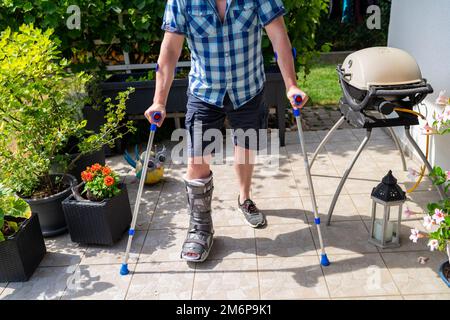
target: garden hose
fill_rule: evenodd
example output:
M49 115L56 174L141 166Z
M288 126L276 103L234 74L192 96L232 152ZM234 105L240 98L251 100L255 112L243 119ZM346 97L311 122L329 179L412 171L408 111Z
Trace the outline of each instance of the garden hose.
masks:
M407 190L407 193L411 193L415 191L418 187L422 181L425 173L425 165L421 167L421 168L418 180L416 182L413 187ZM424 120L426 120L426 117L420 113L409 109L401 108L394 108L394 111L408 113L418 116ZM429 152L429 147L430 135L427 135L426 140L426 157L428 160Z

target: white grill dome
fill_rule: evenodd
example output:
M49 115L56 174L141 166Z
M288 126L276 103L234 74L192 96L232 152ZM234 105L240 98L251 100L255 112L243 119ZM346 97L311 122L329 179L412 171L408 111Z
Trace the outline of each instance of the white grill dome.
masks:
M396 48L386 47L373 47L361 50L348 55L342 66L345 81L352 86L361 90L368 90L370 86L392 86L418 83L422 81L422 75L419 67L416 61L411 55L404 51Z

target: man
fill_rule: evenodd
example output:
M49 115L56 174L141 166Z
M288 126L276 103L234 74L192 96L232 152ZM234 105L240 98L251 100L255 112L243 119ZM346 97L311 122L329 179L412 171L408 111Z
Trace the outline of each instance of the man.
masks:
M278 56L278 62L287 90L287 96L294 106L294 96L301 95L305 104L308 97L297 86L291 43L288 37L283 17L285 9L281 0L168 0L162 27L165 33L158 62L159 68L156 77L156 87L153 105L144 113L151 123L151 114L157 111L161 112L164 120L166 102L174 76L174 72L186 36L191 54L192 65L190 75L186 121L188 136L189 159L185 182L191 219L188 233L180 256L187 261L201 262L206 259L212 246L214 230L211 215L211 205L213 186L212 173L209 165L210 155L203 153L208 143L202 142L202 133L209 129L221 129L226 116L233 130L256 130L267 129L268 110L262 100L265 79L261 47L263 27L272 43L273 47ZM249 225L255 228L265 225L266 221L264 216L257 208L250 195L251 183L254 165L252 159L254 153L247 140L235 136L235 169L240 186L237 207Z

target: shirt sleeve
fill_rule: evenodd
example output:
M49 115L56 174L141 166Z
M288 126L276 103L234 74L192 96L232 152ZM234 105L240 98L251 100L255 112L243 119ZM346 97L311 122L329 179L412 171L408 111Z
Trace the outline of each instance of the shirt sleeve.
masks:
M187 32L186 24L186 20L183 7L179 0L168 0L166 6L164 15L163 22L161 29L166 31L185 35Z
M257 0L258 4L258 14L263 26L265 26L269 24L274 20L280 16L284 15L286 12L284 5L282 0Z

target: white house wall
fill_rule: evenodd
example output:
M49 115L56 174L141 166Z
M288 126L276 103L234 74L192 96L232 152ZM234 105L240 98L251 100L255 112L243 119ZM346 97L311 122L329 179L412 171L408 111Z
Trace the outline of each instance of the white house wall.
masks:
M424 101L427 108L421 107L421 113L428 109L428 119L432 123L432 114L436 111L441 112L442 108L434 103L440 91L445 89L450 96L450 0L392 0L392 4L388 45L405 50L415 57L421 69L423 75L436 91ZM450 170L450 135L445 136L433 137L430 158L433 165L439 165ZM420 134L420 126L412 128L412 134L424 150L425 147L425 137ZM402 130L397 129L399 135L405 143L406 141Z

